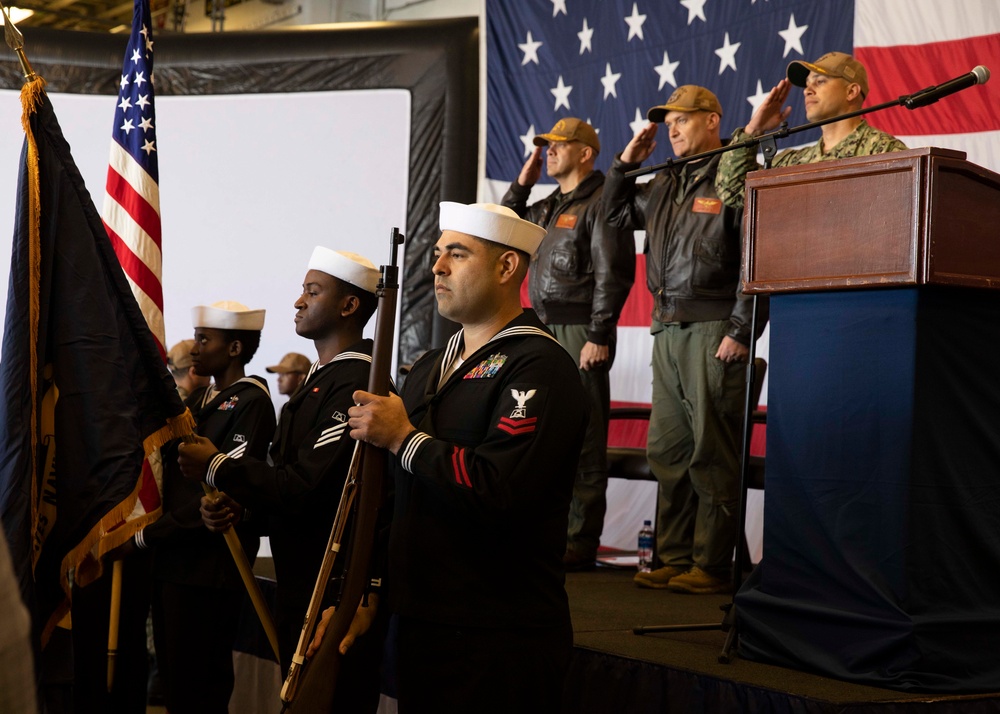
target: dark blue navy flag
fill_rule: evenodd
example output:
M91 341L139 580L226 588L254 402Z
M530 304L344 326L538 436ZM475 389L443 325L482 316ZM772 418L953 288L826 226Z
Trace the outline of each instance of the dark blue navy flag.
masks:
M530 149L533 135L549 131L558 119L571 115L585 119L598 130L602 148L596 167L604 170L645 122L646 110L664 102L677 86L695 84L707 87L717 95L723 108L722 131L724 136L747 122L755 106L783 76L789 61L813 60L830 50L853 52L854 0L542 0L523 1L487 0L488 115L486 177L507 182L516 178ZM668 141L660 141L649 163L658 163L672 157ZM794 100L790 127L806 122L801 102ZM810 143L818 138L818 131L796 135L795 144Z
M158 512L124 523L140 498L144 483L139 479L144 458L168 440L191 433L194 419L185 409L138 306L69 149L39 77L22 90L26 142L20 166L5 328L0 361L0 515L25 600L44 639L67 609L70 584L85 585L101 575L100 555L127 539Z

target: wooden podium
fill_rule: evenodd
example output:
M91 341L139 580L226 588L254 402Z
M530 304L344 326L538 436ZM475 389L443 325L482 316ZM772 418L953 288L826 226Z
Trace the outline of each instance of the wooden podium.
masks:
M745 292L754 293L936 284L1000 289L1000 176L968 162L964 153L934 147L750 173L746 186L746 228L744 258Z
M963 153L933 148L755 172L746 181L745 292L772 295L763 560L736 598L742 656L861 683L903 690L962 693L1000 690L1000 659L995 654L1000 635L1000 369L1000 181L999 175L965 161Z

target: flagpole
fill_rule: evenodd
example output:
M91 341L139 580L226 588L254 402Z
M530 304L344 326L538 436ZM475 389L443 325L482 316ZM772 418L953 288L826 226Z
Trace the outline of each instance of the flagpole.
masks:
M12 21L5 5L0 0L0 5L4 18L4 29L5 39L8 45L17 55L25 78L25 82L29 83L37 79L38 77L31 67L25 54L23 48L23 35L16 27Z
M246 588L246 589L276 658L280 665L280 659L276 629L273 619L254 575L248 559L236 532L232 526L222 533ZM205 494L211 498L219 497L219 491L206 483L202 483Z
M116 560L113 565L108 644L107 683L107 692L111 692L113 687L115 672L115 663L117 654L119 625L120 619L123 564L123 560Z

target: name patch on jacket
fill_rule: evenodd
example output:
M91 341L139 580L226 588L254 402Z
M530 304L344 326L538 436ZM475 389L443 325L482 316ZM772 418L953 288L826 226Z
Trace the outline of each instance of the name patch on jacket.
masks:
M721 199L715 198L695 198L692 207L692 212L697 213L720 214L722 207L722 203Z
M484 379L493 378L507 359L506 355L497 353L482 361L479 365L478 365L463 376L463 379Z
M233 396L218 406L218 410L223 411L229 411L235 409L237 404L239 400L238 396Z
M562 214L557 218L556 227L560 228L573 229L576 227L578 216L574 214Z
M528 403L536 393L535 389L523 391L512 388L510 392L517 405L511 412L509 416L502 416L497 424L498 428L512 435L526 434L535 431L537 424L537 417L528 417Z

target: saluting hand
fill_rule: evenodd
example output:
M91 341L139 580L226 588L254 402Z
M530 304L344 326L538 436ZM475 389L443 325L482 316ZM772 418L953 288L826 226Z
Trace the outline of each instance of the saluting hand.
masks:
M782 121L786 120L792 111L790 106L782 107L789 93L791 86L790 82L786 77L778 83L754 112L752 117L744 129L750 136L757 136L779 127Z
M519 185L527 187L534 186L540 178L543 160L544 147L536 146L526 161L518 177L517 181Z
M659 126L655 123L649 123L638 132L631 140L621 155L621 161L628 163L640 163L646 160L653 152L656 146L655 137Z

